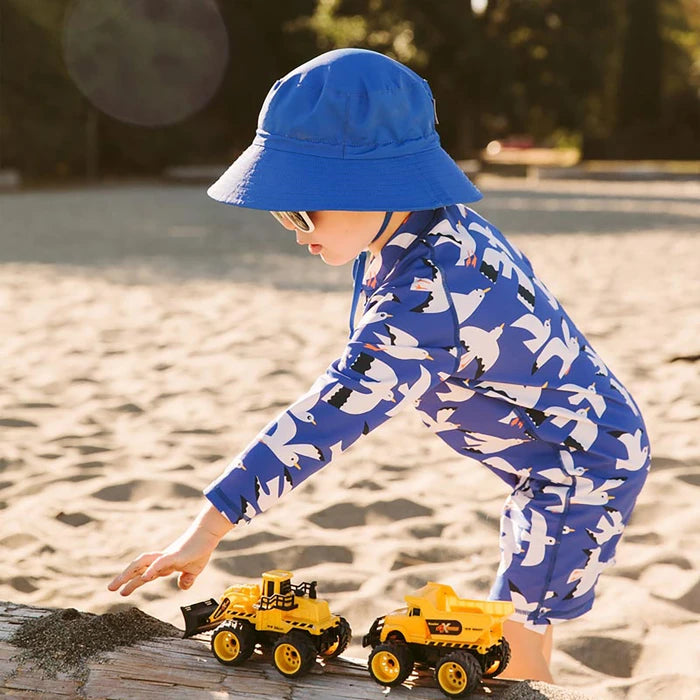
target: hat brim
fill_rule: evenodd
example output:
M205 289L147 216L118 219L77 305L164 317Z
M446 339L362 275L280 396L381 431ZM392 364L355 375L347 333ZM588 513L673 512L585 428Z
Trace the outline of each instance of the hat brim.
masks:
M215 183L208 189L207 194L215 200L236 206L271 211L315 211L328 210L351 211L418 211L480 200L482 195L450 156L440 147L412 154L390 158L362 159L324 157L274 149L254 144L245 150Z

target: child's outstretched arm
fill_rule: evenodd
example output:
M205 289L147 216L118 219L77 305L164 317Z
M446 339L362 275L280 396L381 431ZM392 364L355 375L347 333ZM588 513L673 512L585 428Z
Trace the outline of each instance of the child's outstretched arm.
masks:
M120 595L127 596L148 581L179 572L178 587L183 590L190 588L209 560L212 553L223 536L234 527L225 516L209 503L200 512L187 530L178 538L162 551L143 553L135 559L117 576L108 585L108 590L117 591L121 587Z

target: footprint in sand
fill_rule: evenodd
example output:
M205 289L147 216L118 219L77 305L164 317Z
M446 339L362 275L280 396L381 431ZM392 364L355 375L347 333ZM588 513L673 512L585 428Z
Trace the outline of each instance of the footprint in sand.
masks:
M616 638L592 636L583 636L560 642L558 646L565 652L591 669L610 676L628 678L633 675L634 669L643 649L643 645L636 642Z
M353 553L348 547L329 545L313 545L311 546L295 546L269 551L236 556L228 556L217 558L215 564L219 569L232 575L253 578L259 577L261 572L275 568L293 571L326 563L345 563L349 564L353 562Z
M409 518L431 515L432 510L406 499L398 499L390 501L378 501L365 507L358 506L351 502L345 502L332 505L310 516L310 520L318 526L328 529L344 529L364 525L368 523L373 524L392 522Z
M680 474L676 477L680 480L693 486L700 486L700 471L692 471L685 474Z
M95 522L95 519L81 512L69 513L60 512L54 517L60 522L73 527L80 527L91 522Z
M328 529L344 529L366 524L366 509L358 506L350 502L345 502L332 505L309 516L309 520L320 527Z
M698 579L685 593L675 598L668 597L654 593L652 593L653 597L665 601L670 602L695 614L700 614L700 579Z
M290 538L263 531L235 539L232 538L221 541L217 547L217 551L240 551L258 546L264 544L280 542L288 540Z
M126 403L108 410L111 410L117 412L127 413L138 414L144 413L144 409L136 404L132 403Z
M39 587L33 584L36 579L24 576L17 576L8 580L7 583L12 587L19 592L28 594L37 591Z
M28 402L24 403L19 403L13 406L13 408L26 408L33 409L54 408L58 408L57 404L45 402Z
M673 458L662 456L654 456L651 461L650 471L653 472L668 469L687 466L685 462Z
M177 498L202 498L201 491L184 484L151 480L132 480L127 482L104 487L91 495L96 499L111 502L120 502L135 501L145 499L155 499L161 502L166 502L170 499Z
M465 554L463 550L453 547L438 546L434 547L423 548L417 547L408 552L404 551L397 552L391 570L395 570L417 565L452 562L464 560Z
M38 427L38 424L34 423L34 422L21 419L13 418L0 418L0 427L20 428L29 427Z

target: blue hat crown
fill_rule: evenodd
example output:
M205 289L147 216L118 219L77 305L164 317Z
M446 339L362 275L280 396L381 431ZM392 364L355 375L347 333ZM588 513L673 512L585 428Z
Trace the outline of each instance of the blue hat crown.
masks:
M263 104L253 142L207 191L212 198L234 205L272 211L324 210L357 211L415 211L480 200L481 194L441 146L437 131L433 96L427 82L410 69L385 55L362 49L344 49L326 52L293 70L273 85Z
M342 49L326 53L304 64L277 81L268 94L260 113L255 143L261 146L336 158L378 158L402 156L439 146L439 137L435 129L434 100L428 83L407 67L384 55L361 49Z

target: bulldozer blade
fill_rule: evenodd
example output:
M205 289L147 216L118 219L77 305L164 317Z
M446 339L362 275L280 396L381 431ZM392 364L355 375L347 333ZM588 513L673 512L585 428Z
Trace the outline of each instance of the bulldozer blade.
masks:
M209 618L218 607L218 603L213 598L208 600L181 607L181 609L185 622L185 630L183 638L187 638L199 633L212 629L218 625L218 621L213 623L209 622Z

